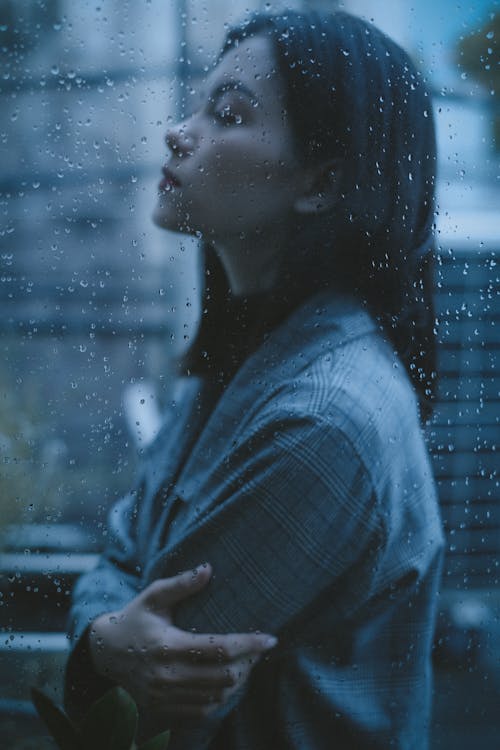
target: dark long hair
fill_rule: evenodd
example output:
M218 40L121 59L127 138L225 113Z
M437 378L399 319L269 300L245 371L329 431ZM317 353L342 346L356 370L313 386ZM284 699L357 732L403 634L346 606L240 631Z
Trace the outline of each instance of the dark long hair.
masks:
M304 219L296 227L285 257L280 294L288 295L289 307L319 289L331 285L356 294L376 318L405 365L419 397L423 419L430 413L436 383L434 316L432 293L434 248L433 228L436 150L431 98L423 78L407 55L399 46L372 25L341 11L326 16L313 12L289 12L278 15L257 14L228 34L221 55L244 39L264 32L271 37L285 88L288 115L299 156L310 164L336 158L344 160L341 194L333 213ZM214 253L206 247L205 266L207 275L201 323L198 334L184 361L191 369L203 368L212 356L212 366L231 350L234 368L258 340L262 327L248 324L248 308L242 311L248 336L230 330L239 316L232 314L227 280ZM272 324L278 319L262 301L249 311L256 324L257 309L264 309Z

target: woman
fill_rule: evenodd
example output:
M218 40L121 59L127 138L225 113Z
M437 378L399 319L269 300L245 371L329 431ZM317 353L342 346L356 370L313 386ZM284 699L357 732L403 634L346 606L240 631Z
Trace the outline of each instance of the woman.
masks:
M173 726L172 747L221 749L424 748L427 743L431 679L430 655L443 541L433 480L419 422L428 415L434 388L434 344L431 287L435 148L430 99L420 75L404 52L372 26L343 12L325 16L289 12L280 16L258 15L229 34L217 65L208 78L202 107L166 135L169 152L154 218L159 227L203 236L206 280L200 329L184 360L183 389L147 459L138 488L111 511L108 546L97 569L83 577L75 590L72 617L75 648L68 667L67 702L80 706L112 681L125 685L142 705L149 729ZM210 562L193 574L177 572L194 568L202 559Z

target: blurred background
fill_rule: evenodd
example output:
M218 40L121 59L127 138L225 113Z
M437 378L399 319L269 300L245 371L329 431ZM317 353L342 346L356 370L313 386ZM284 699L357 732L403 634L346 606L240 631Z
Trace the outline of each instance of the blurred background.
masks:
M408 50L432 87L439 146L436 301L439 324L440 399L427 435L439 487L448 546L434 653L436 676L432 748L500 748L500 583L500 496L497 473L500 405L498 361L500 213L500 1L371 0L260 2L253 0L44 0L0 0L2 67L0 75L0 349L0 736L6 748L48 747L29 703L29 687L36 684L59 700L66 645L64 626L74 576L92 565L102 542L101 531L109 504L130 486L140 451L155 435L162 410L172 397L172 361L192 335L198 314L197 242L158 230L150 221L166 150L163 140L167 125L189 111L197 84L215 60L227 26L257 9L275 11L285 7L344 8L375 22Z

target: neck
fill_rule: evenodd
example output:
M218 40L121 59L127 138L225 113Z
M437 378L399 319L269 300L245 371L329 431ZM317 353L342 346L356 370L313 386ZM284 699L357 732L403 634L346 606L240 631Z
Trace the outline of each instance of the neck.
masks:
M240 297L261 293L271 290L277 283L280 269L281 259L286 248L286 231L281 232L275 231L271 234L267 232L255 233L251 236L228 237L221 240L215 240L213 244L225 269L233 295Z

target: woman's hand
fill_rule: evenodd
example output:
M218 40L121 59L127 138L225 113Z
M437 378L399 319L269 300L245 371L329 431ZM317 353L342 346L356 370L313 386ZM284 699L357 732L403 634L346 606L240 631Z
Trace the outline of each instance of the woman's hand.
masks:
M198 634L178 629L173 623L173 607L183 599L200 591L209 582L212 572L208 564L174 577L156 580L121 610L100 616L91 625L89 638L91 659L97 672L112 679L124 687L140 705L170 718L203 717L228 700L245 682L251 670L263 654L276 645L276 639L268 635L252 633L240 634Z

